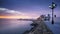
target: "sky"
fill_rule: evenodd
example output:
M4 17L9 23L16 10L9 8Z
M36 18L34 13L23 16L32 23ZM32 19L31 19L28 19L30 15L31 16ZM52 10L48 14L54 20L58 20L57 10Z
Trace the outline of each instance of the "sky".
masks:
M8 18L36 18L43 14L45 15L50 14L51 16L51 12L52 12L50 8L49 9L49 5L51 5L52 1L54 1L57 6L56 7L54 10L54 14L58 16L56 17L60 17L59 13L60 15L60 0L4 0L0 0L0 18L5 18L3 17Z

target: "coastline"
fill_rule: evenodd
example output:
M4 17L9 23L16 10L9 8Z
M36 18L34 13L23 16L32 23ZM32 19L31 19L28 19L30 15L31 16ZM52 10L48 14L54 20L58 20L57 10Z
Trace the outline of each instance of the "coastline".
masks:
M35 20L37 21L33 21L33 24L32 22L31 26L35 26L29 30L26 31L22 34L53 34L51 30L46 26L48 25L45 25L44 21L40 20Z

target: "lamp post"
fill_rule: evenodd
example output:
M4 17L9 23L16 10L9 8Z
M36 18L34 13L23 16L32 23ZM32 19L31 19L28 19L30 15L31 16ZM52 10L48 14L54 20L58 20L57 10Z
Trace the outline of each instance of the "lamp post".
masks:
M48 7L52 9L52 24L54 24L54 9L56 6L57 5L53 2L51 3L53 4Z

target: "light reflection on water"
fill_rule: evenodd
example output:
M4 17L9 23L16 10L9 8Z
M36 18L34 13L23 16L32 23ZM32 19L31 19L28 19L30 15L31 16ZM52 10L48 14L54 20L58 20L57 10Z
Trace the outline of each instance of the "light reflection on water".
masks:
M31 21L22 21L15 19L7 19L1 20L0 18L0 34L6 34L4 33L9 34L13 34L11 33L15 34L19 33L17 34L22 34L23 32L32 28L33 27L29 25L33 22Z

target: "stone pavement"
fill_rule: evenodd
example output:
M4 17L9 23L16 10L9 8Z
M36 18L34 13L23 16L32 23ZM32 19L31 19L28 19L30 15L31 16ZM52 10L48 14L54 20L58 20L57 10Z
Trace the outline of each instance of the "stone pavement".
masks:
M28 33L26 34L53 34L51 30L44 24L44 21L40 21L38 20L33 23L36 23L39 25L33 30L35 31L31 31Z

